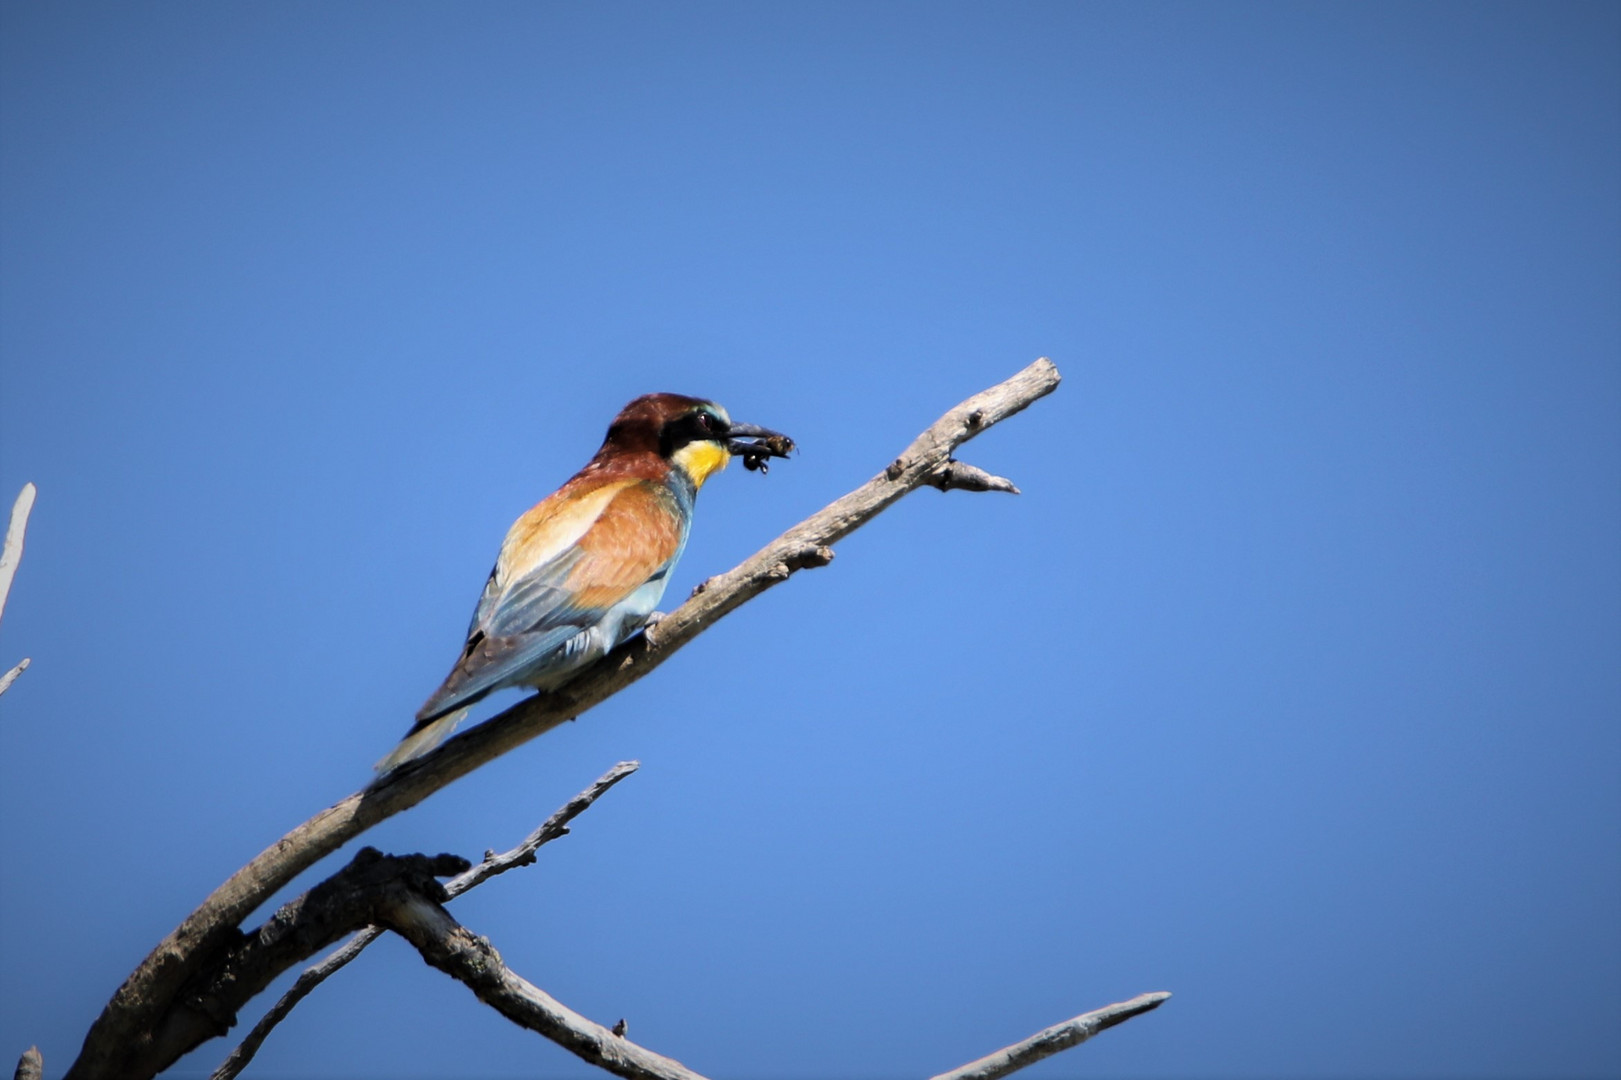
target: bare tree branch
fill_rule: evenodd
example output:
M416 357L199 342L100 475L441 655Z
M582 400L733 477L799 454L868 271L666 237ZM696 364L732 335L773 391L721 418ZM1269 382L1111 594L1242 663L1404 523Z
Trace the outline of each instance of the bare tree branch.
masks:
M444 892L448 898L454 898L487 880L510 869L535 862L535 852L540 846L568 834L570 822L613 786L639 769L639 762L620 762L556 811L521 843L503 854L487 852L482 862L445 883ZM348 942L302 973L291 987L261 1019L211 1076L209 1080L233 1080L251 1061L266 1038L315 987L355 958L385 931L381 926L372 925L354 935Z
M0 676L0 694L4 693L29 666L31 662L31 658L25 658L16 665Z
M37 490L32 482L24 484L12 508L3 542L0 546L0 617L2 617L11 586L23 553L27 522L34 504ZM4 693L29 666L31 659L25 658L0 677L0 694Z
M35 484L25 483L13 505L3 543L0 547L0 617L2 617L6 601L23 552L26 527L37 493Z
M442 906L421 895L402 895L395 906L383 913L390 927L413 944L428 963L468 986L483 1001L519 1025L542 1034L584 1060L630 1080L705 1080L678 1062L655 1053L570 1010L507 968L492 944L459 925Z
M37 1046L32 1046L22 1054L14 1073L14 1080L42 1080L43 1074L43 1062L41 1053Z
M487 851L482 862L444 884L448 898L457 897L489 879L514 868L531 864L536 861L535 853L538 848L569 833L569 823L615 785L638 770L641 764L635 760L619 763L601 776L589 787L576 795L554 813L519 845L500 855Z
M304 992L350 960L386 930L392 930L414 945L426 962L465 984L483 1001L514 1022L544 1036L588 1062L631 1080L704 1080L681 1064L627 1040L623 1019L610 1030L578 1014L510 970L490 942L461 926L443 907L443 902L510 868L533 862L536 848L567 833L567 822L638 766L629 761L615 767L564 806L519 845L504 854L487 853L483 861L441 885L433 877L464 861L451 856L385 856L367 847L341 871L284 908L255 935L246 938L222 973L209 980L217 1003L223 986L245 1001L240 983L257 984L271 976L262 961L288 942L299 943L370 916L378 920L301 977L300 983L319 972ZM1087 1013L935 1080L993 1080L1084 1041L1100 1031L1158 1006L1171 995L1157 992ZM237 1050L214 1074L212 1080L236 1077L263 1039L303 996L288 993ZM209 1010L219 1020L222 1009Z
M170 934L125 981L93 1025L66 1080L97 1080L116 1077L145 1080L173 1061L153 1051L158 1022L188 1007L179 999L182 988L207 961L229 945L243 919L303 870L382 820L404 810L489 761L589 709L644 676L720 618L803 567L824 565L833 557L829 547L934 476L959 445L1053 391L1061 380L1055 366L1044 357L1004 382L957 405L916 438L884 472L791 529L731 571L706 581L693 597L659 623L655 635L638 635L588 668L558 692L535 694L299 825L230 877Z
M342 946L300 974L294 983L260 1019L242 1041L211 1075L210 1080L233 1080L253 1059L268 1036L315 987L355 958L386 930L373 924L358 932Z
M382 913L391 928L412 943L428 963L467 985L478 997L514 1022L541 1034L590 1063L629 1080L704 1080L681 1064L631 1042L623 1036L623 1021L611 1030L575 1013L510 970L488 940L472 934L429 897L403 890L392 894L391 906ZM997 1080L1042 1059L1082 1043L1099 1032L1157 1007L1172 995L1165 993L1151 993L1077 1017L933 1080Z
M1081 1015L1037 1033L1029 1038L946 1073L938 1075L931 1080L997 1080L1047 1057L1080 1044L1102 1031L1156 1008L1173 995L1166 991L1146 994Z
M997 491L1019 494L1019 489L1010 481L1005 478L992 475L977 467L951 459L928 479L928 483L942 491L956 490L979 491Z
M240 932L179 990L182 1005L162 1015L131 1068L155 1070L154 1061L172 1062L210 1038L224 1036L234 1023L237 1012L281 974L355 930L387 921L381 915L404 895L425 895L438 902L448 897L437 878L459 874L470 868L468 860L452 855L424 855L390 856L366 846L339 871L281 907L258 930L245 934Z

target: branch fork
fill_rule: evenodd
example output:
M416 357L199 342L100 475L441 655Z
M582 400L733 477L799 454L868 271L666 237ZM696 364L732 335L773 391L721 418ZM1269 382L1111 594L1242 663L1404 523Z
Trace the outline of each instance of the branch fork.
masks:
M238 926L255 908L309 867L382 820L403 811L494 758L580 714L643 677L720 618L802 568L824 565L832 558L832 546L911 491L924 485L969 490L1009 490L992 486L981 489L936 476L945 468L953 478L969 474L951 456L959 445L1055 390L1061 379L1055 366L1043 357L1005 381L958 404L917 437L887 470L792 528L732 570L710 579L705 588L659 622L654 638L638 635L583 671L560 692L536 694L446 742L431 753L392 772L299 825L231 876L173 931L126 980L93 1025L66 1080L123 1077L145 1080L175 1060L154 1050L157 1034L182 1005L184 989L241 936Z

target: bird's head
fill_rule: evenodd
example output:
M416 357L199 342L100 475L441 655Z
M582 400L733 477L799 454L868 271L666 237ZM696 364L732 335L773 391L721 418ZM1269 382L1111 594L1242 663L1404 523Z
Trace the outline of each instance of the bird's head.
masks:
M725 467L732 455L742 456L748 469L766 469L770 457L786 457L795 445L789 437L762 427L732 421L724 407L714 402L667 392L638 397L621 411L610 426L602 453L652 452L687 475L698 489L712 473Z

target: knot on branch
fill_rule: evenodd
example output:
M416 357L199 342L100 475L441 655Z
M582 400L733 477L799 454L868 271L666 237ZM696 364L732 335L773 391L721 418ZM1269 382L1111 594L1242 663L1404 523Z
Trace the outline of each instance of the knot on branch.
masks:
M994 475L971 465L949 458L945 464L931 474L925 482L942 491L956 490L977 491L997 491L1019 494L1019 490L1010 480Z
M215 962L204 969L179 996L182 1008L170 1014L158 1029L151 1045L158 1060L171 1060L208 1038L225 1034L235 1023L238 1010L268 985L277 975L347 934L380 921L381 912L397 907L403 899L420 897L438 903L450 898L438 878L459 874L471 868L468 860L452 854L389 856L370 846L362 848L343 869L281 907L253 933L235 933Z
M834 558L836 553L828 546L807 544L791 552L769 569L766 576L773 580L784 580L797 570L827 566Z
M788 557L785 561L791 571L809 568L818 568L828 565L835 558L835 552L829 547L822 545L806 545Z
M442 903L449 898L438 878L454 876L470 869L471 864L467 859L451 854L429 856L421 854L395 855L386 854L367 845L358 851L347 867L313 888L295 903L326 904L360 898L388 888L403 888ZM278 919L293 904L289 904L276 914Z

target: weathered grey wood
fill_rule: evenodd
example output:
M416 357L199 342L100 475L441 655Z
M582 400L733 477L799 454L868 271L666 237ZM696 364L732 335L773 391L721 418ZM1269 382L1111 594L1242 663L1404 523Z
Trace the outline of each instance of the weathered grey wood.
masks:
M31 662L31 658L25 658L16 665L0 676L0 694L4 693L29 666Z
M437 901L448 898L437 878L460 874L470 867L468 860L452 855L386 855L368 846L360 850L344 868L281 907L264 924L249 934L238 933L183 985L178 997L184 1003L164 1013L145 1041L145 1055L136 1061L143 1068L155 1061L172 1062L210 1038L226 1035L240 1009L281 974L350 933L384 921L380 912L406 894L427 896Z
M931 1080L997 1080L1047 1057L1080 1044L1102 1031L1156 1008L1173 995L1166 992L1149 993L1084 1014L1048 1028L1024 1040L946 1073L935 1076Z
M210 1080L232 1080L251 1062L268 1036L315 987L355 958L371 943L386 931L373 924L354 934L346 943L300 974L294 983L255 1025L231 1053L211 1075Z
M385 856L367 849L334 877L288 905L258 933L260 937L299 938L301 925L321 927L348 924L372 915L379 920L301 976L302 993L285 995L210 1080L226 1080L239 1075L267 1034L313 986L357 956L373 940L389 929L406 938L430 964L467 985L480 999L520 1026L536 1031L590 1063L632 1080L704 1080L682 1064L629 1041L624 1019L608 1029L572 1011L509 969L489 941L467 931L443 907L441 903L513 867L530 864L538 847L567 833L568 822L638 766L630 761L618 765L562 807L516 847L502 854L487 852L482 862L440 885L430 874L443 872L454 857ZM1156 1007L1171 995L1158 992L1082 1015L935 1080L993 1080L1082 1042L1098 1032ZM226 985L267 975L239 959L223 965L232 970ZM251 944L238 951L250 954Z
M42 1080L43 1074L43 1065L42 1056L37 1046L32 1046L22 1054L14 1073L14 1080Z
M504 853L487 852L482 861L444 884L445 896L452 898L507 870L536 862L535 853L542 845L568 834L570 822L591 805L601 795L639 768L639 762L630 761L617 764L556 811L520 844ZM319 984L353 960L385 931L374 924L358 932L346 943L300 974L294 984L256 1024L252 1030L211 1075L210 1080L233 1080L252 1060L268 1035Z
M16 572L22 556L28 519L34 504L37 490L31 482L23 486L12 508L3 542L0 546L0 616L2 616ZM4 694L30 664L30 658L25 658L0 676L0 694Z
M944 466L934 472L927 482L941 491L959 490L972 491L996 491L1019 494L1019 489L1010 481L1005 478L993 475L975 466L949 459Z
M681 1064L645 1048L571 1010L511 971L491 944L458 924L443 907L421 896L402 896L395 907L383 914L390 928L415 945L426 961L469 987L478 998L517 1024L541 1034L586 1061L629 1080L705 1080Z
M174 1061L154 1051L154 1033L177 1008L177 995L188 980L238 934L237 926L257 907L309 866L381 821L408 808L480 766L589 709L644 676L721 617L803 568L827 565L834 544L911 491L930 482L959 445L1053 391L1061 379L1055 366L1044 357L1002 383L961 402L918 436L884 472L792 528L732 570L708 580L649 634L638 635L587 669L559 692L535 694L300 824L225 881L159 945L124 982L92 1026L65 1080L145 1080Z
M0 617L2 617L7 597L23 552L27 524L37 493L35 484L25 483L13 505L3 543L0 543Z
M514 868L535 863L538 848L569 833L569 823L615 785L638 770L641 764L635 760L617 764L562 806L517 846L501 854L488 851L482 861L463 873L445 883L445 891L450 899L459 896L487 880Z

